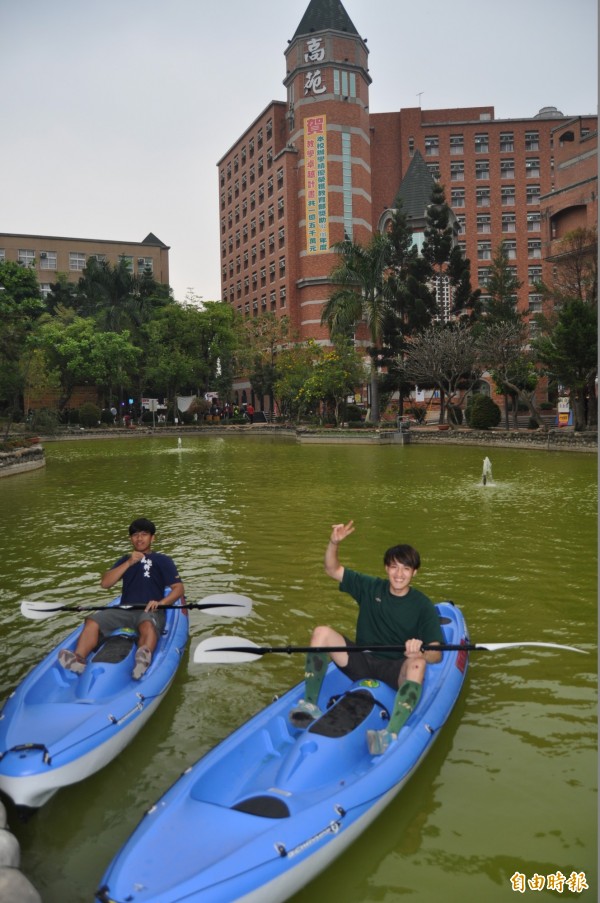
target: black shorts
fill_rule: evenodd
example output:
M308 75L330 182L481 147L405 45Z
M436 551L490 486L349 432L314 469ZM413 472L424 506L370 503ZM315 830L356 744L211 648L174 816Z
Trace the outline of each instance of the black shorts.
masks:
M338 666L342 672L353 681L369 678L379 679L394 689L398 688L400 672L405 660L404 656L397 659L381 658L371 654L359 651L351 651L356 644L344 636L348 649L349 661L347 666L343 667Z

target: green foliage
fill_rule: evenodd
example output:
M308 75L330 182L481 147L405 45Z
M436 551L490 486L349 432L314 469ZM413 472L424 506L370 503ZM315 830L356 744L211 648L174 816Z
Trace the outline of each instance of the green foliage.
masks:
M81 405L79 411L79 422L86 428L92 428L97 426L101 417L101 412L97 405L90 402Z
M477 394L472 396L465 412L466 419L468 424L472 429L485 430L498 426L501 421L501 410L489 396L482 394Z

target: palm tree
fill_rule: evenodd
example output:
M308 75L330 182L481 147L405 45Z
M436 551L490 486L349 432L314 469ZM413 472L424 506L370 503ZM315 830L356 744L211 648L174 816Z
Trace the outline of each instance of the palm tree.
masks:
M332 339L338 336L352 336L358 323L365 322L369 330L371 344L369 350L371 361L371 420L379 422L378 359L383 343L383 331L386 318L389 314L391 293L388 280L392 251L392 245L387 235L376 233L367 246L354 243L348 239L335 245L334 250L340 255L340 263L331 271L330 278L335 286L323 310L321 322L328 325Z

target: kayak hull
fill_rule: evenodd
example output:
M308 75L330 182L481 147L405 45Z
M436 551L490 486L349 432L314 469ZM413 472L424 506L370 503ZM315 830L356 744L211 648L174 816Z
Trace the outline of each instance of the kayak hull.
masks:
M132 636L109 637L105 644L89 656L85 671L80 676L67 671L58 664L58 654L63 649L74 649L81 630L81 625L68 636L31 671L6 701L0 713L0 790L19 807L38 808L50 799L60 788L80 781L104 767L127 746L156 710L173 681L188 639L189 623L186 609L177 607L166 611L165 631L160 638L148 671L139 681L132 678L136 646ZM119 597L110 604L118 604Z
M149 811L107 869L96 895L104 903L231 903L278 903L289 898L341 854L368 826L400 791L432 746L461 692L468 664L468 652L444 652L442 663L428 666L421 700L394 742L382 757L369 755L365 730L384 728L394 703L395 690L374 680L352 682L333 665L329 665L318 702L324 714L305 731L290 725L287 714L303 695L304 684L298 684L234 732L189 769ZM468 643L467 630L460 610L448 602L438 605L446 643Z

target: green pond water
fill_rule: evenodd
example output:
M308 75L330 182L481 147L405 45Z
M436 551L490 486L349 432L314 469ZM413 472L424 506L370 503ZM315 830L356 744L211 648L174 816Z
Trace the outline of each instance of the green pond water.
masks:
M597 464L595 455L481 448L429 447L303 446L275 437L185 437L179 449L176 437L48 443L46 469L0 480L2 513L0 700L77 622L78 614L34 622L23 619L18 608L23 599L102 604L113 596L99 588L99 574L127 549L127 524L137 515L149 516L159 526L156 547L176 559L190 602L219 591L248 593L256 603L251 617L237 621L191 613L191 643L171 689L153 718L114 763L85 781L60 791L25 824L8 804L9 823L21 846L22 868L47 903L90 903L105 867L145 812L185 769L280 692L302 679L302 657L275 654L250 665L195 666L189 651L210 634L236 634L267 644L305 644L315 623L328 623L352 634L356 607L323 573L322 559L331 524L353 518L357 529L341 548L341 562L369 573L381 573L384 549L402 540L417 546L424 562L415 584L436 601L451 599L463 609L473 642L546 641L580 646L590 655L526 648L494 653L472 653L464 692L432 751L394 802L344 855L293 899L297 903L342 899L349 903L390 903L398 900L499 903L517 898L556 899L557 891L514 890L511 876L585 875L584 899L597 900L597 745L596 722L597 628ZM492 457L494 484L481 485L484 455Z

